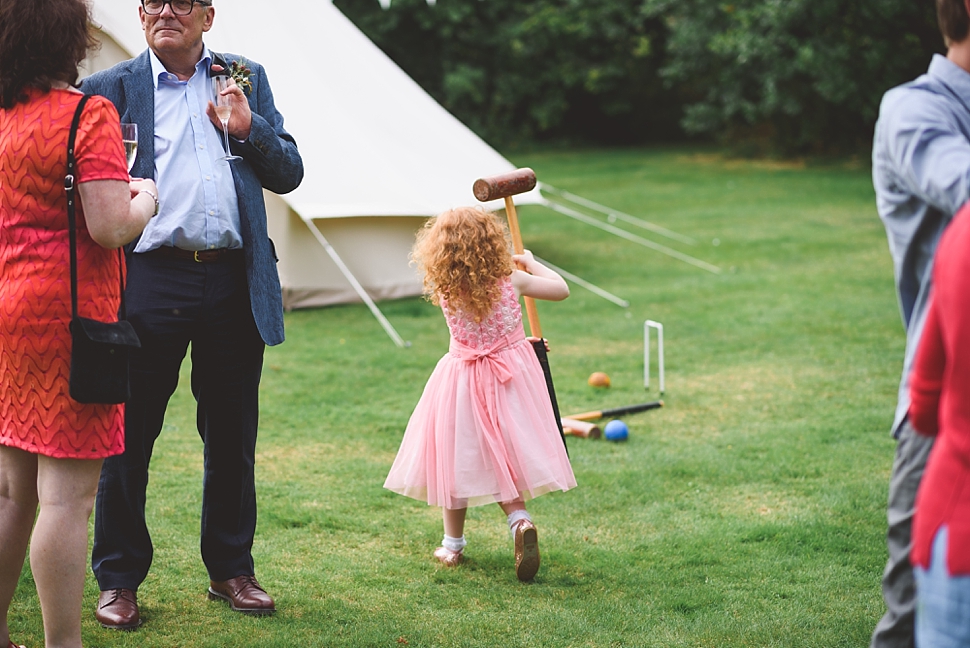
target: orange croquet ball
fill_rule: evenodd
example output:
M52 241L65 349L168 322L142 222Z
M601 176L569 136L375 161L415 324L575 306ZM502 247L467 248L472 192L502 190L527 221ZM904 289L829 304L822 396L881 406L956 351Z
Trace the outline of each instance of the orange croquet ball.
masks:
M588 379L588 385L595 387L602 387L607 388L611 386L611 382L609 376L603 372L593 372Z

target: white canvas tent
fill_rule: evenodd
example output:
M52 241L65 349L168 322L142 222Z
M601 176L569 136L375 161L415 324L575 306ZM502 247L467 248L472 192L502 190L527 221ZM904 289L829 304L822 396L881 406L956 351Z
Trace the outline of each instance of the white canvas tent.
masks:
M289 309L361 300L393 298L420 293L420 280L406 258L415 232L429 216L456 206L476 203L470 187L477 178L511 171L515 167L434 101L327 0L284 0L275 5L249 0L215 1L216 16L213 28L204 38L212 50L241 54L265 66L279 111L284 115L286 129L295 137L305 164L305 180L296 191L281 197L267 193L270 233L277 247L285 307ZM141 52L147 46L138 19L138 0L93 0L93 16L101 29L102 50L85 63L86 72L98 71ZM537 189L516 198L516 204L543 201ZM500 200L488 207L501 208Z

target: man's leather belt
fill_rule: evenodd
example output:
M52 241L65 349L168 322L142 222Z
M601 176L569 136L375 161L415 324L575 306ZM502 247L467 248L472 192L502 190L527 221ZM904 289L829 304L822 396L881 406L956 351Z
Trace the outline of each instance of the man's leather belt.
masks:
M152 250L147 253L152 255L201 263L209 263L221 261L227 261L241 256L243 252L242 248L238 249L221 248L197 251L184 250L179 248L168 246L163 246Z

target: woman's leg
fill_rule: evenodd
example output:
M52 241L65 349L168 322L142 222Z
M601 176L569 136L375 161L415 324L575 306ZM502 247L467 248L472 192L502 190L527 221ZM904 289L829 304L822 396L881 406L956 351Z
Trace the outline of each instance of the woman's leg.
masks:
M37 508L37 456L15 448L0 446L0 646L6 646L9 639L9 631L7 619L8 611L20 577Z
M42 610L47 648L79 648L81 644L81 615L84 584L87 566L88 523L93 507L101 468L102 460L53 459L42 455L38 459L37 489L39 500L39 511L30 547L30 562Z

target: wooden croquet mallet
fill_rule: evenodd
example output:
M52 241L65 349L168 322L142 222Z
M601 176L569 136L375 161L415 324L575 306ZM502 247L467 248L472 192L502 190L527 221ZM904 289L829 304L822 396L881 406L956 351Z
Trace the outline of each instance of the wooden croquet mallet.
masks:
M485 202L503 198L514 250L516 254L523 254L524 248L514 203L512 196L530 191L538 184L534 171L529 168L521 168L509 173L489 177L476 180L473 185L473 192L478 201ZM554 414L565 447L565 436L545 347L534 299L525 295L524 299L531 336L539 339L531 343L543 371Z
M520 231L515 207L512 196L530 191L536 186L537 182L534 171L529 168L522 168L509 173L476 180L473 186L473 192L476 198L483 203L503 197L507 216L509 229L515 253L519 255L523 254L524 248ZM530 297L524 297L531 336L542 338L538 315L534 299Z

